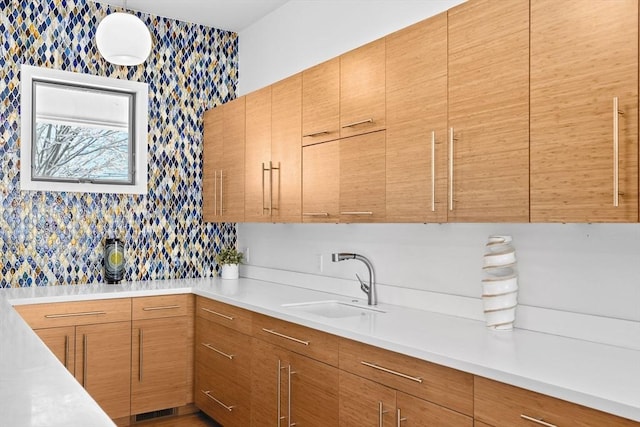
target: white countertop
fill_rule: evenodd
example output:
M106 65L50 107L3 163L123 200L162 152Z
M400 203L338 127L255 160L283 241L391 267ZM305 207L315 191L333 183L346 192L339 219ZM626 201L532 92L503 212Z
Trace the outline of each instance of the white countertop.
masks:
M482 322L403 307L382 304L376 307L387 312L370 316L329 318L304 312L281 304L333 300L351 302L352 298L290 286L250 279L224 280L215 278L136 282L114 285L88 285L6 289L0 292L0 420L13 427L30 426L100 427L114 425L9 305L143 296L180 293L192 293L366 343L594 408L640 422L640 351L517 329L510 332L488 330Z

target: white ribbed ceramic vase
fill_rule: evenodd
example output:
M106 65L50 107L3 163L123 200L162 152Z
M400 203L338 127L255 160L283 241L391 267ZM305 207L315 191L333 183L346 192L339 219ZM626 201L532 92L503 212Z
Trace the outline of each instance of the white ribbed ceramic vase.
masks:
M482 296L485 319L488 328L499 330L512 330L515 319L515 314L517 303L518 279L516 258L511 236L495 235L489 237L485 250L482 285Z

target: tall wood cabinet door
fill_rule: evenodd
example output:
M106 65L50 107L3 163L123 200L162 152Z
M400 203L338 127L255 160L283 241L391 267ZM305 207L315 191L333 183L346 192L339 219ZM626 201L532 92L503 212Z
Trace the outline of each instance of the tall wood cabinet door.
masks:
M302 104L302 145L307 145L339 139L340 133L340 57L338 57L317 65L302 72L303 83Z
M271 154L271 191L269 195L269 206L271 210L271 221L276 222L301 222L302 198L302 159L301 136L302 98L302 74L297 74L272 85L272 131Z
M222 215L220 219L224 222L244 222L245 152L245 97L241 97L225 104L223 111L224 116L223 133L223 159L222 174L220 180L220 194Z
M270 85L264 88L246 95L246 136L245 145L246 149L245 158L245 222L267 222L271 220L269 209L270 178L271 140L272 125L271 120L271 99L272 93Z
M107 414L112 419L128 417L130 413L131 351L131 322L116 322L112 323L76 326L76 368L75 377Z
M255 427L271 425L278 426L289 425L289 415L287 398L289 371L288 351L255 338L252 342L251 393L251 425Z
M529 222L529 0L500 1L484 0L472 0L448 11L448 117L450 134L448 139L449 165L449 203L448 220L462 222Z
M303 163L303 222L339 222L340 163L340 142L338 140L319 144L302 147Z
M223 106L206 111L203 117L204 126L203 145L203 188L202 192L203 202L203 220L206 222L214 222L219 220L219 201L218 178L222 163L223 143Z
M42 329L35 329L34 331L44 343L54 354L73 376L75 372L75 326L69 326L67 327L61 327Z
M340 138L385 129L385 38L372 42L340 56Z
M386 426L392 426L396 424L396 391L373 381L340 370L339 377L339 427Z
M360 223L369 222L384 222L386 213L385 196L385 132L381 131L340 140L340 221L345 223L356 222Z
M634 0L605 1L579 0L571 1L535 0L531 7L531 222L637 222L638 216L638 2ZM617 98L617 112L613 105Z
M131 379L131 413L136 414L174 407L183 406L188 403L188 385L189 371L192 367L191 360L187 353L191 343L187 340L190 334L188 328L189 324L187 316L180 316L145 320L137 320L133 322L132 338Z
M287 380L288 384L287 407L291 407L290 425L326 427L327 426L338 426L339 404L338 400L339 380L339 372L337 368L296 353L289 353L289 366L287 366Z
M446 172L447 108L447 14L443 13L390 35L386 39L386 208L386 222L447 222Z
M397 392L397 401L396 399L397 411L396 416L401 421L398 423L405 427L473 427L473 418L462 414L444 407L415 397L402 392Z

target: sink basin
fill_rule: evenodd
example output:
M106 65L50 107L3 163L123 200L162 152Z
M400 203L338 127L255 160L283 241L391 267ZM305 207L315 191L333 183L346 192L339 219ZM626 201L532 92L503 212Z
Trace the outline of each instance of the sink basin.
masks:
M369 316L382 313L386 313L384 311L370 306L332 300L327 300L323 301L319 301L285 304L281 306L328 318L338 318L362 316Z

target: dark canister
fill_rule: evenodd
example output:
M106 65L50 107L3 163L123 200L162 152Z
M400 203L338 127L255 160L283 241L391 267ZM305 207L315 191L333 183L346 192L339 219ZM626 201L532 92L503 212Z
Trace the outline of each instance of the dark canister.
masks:
M104 251L104 259L105 281L109 284L117 284L123 279L124 273L124 245L121 239L115 238L107 238L105 242Z

